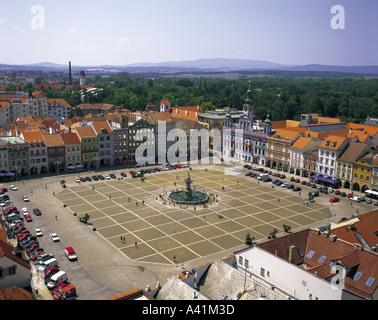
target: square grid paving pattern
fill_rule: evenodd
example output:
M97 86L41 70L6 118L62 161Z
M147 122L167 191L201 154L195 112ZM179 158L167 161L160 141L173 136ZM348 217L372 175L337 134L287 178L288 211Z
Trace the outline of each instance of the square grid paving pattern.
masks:
M197 190L205 190L217 194L220 198L219 205L199 210L171 208L157 201L156 197L165 190L170 191L176 188L183 189L185 185L184 180L187 176L187 171L182 169L173 171L146 175L145 182L129 177L120 180L116 179L83 184L64 189L56 195L59 200L80 217L88 213L90 217L89 221L100 235L129 258L133 260L166 264L174 263L173 256L178 261L188 261L200 258L244 245L245 238L248 232L256 241L266 240L268 235L276 228L279 232L283 232L283 225L289 225L293 231L328 219L332 215L327 207L318 204L309 206L302 204L302 198L291 192L277 187L273 189L270 183L258 183L247 177L227 175L217 170L209 171L197 169L191 170L191 175Z

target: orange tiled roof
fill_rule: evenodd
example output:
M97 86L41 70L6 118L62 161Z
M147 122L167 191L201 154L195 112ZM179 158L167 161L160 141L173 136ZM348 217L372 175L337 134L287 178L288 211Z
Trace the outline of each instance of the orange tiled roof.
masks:
M334 135L330 135L321 143L320 147L334 150L338 150L343 143L347 140L345 137L342 137Z
M77 127L72 130L76 131L80 139L81 138L92 137L96 137L96 133L92 127L90 126L83 126L81 127Z
M48 104L62 104L62 107L67 108L72 108L72 106L67 102L63 99L48 99Z
M110 133L112 132L112 128L111 127L107 121L103 121L101 122L92 122L92 125L93 127L97 133L97 134L101 134L103 133L102 130L104 129L108 132L106 133Z
M44 134L43 136L45 143L47 147L51 147L64 146L64 143L60 134Z
M312 139L313 138L305 137L299 137L292 145L291 147L293 148L300 149L304 149Z
M69 133L65 133L61 134L62 139L65 145L68 145L81 144L80 140L75 132L67 132Z
M15 300L19 301L24 300L34 300L32 294L24 289L19 287L10 287L0 290L0 299L1 301L10 300Z

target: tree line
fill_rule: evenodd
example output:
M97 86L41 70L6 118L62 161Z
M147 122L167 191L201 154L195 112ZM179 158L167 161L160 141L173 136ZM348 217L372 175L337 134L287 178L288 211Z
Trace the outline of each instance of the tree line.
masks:
M319 113L326 117L336 117L348 122L363 123L368 116L378 118L378 79L374 78L351 77L339 78L296 78L263 76L250 78L245 77L236 79L213 79L199 76L191 78L187 77L155 75L151 77L140 75L132 75L125 73L118 73L94 82L94 86L103 90L98 94L84 93L84 103L109 103L133 111L144 110L148 103L154 103L156 110L159 110L161 100L165 97L170 101L172 106L193 106L200 105L207 110L226 107L241 109L245 103L250 79L251 83L251 104L255 106L255 112L256 118L264 119L269 111L272 120L299 120L302 113ZM78 86L70 89L64 88L60 90L44 89L49 98L63 98L74 107L83 102Z

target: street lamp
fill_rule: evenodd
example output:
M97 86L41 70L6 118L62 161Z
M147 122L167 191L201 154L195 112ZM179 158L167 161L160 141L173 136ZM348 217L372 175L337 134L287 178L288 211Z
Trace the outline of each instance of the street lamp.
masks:
M62 161L55 161L56 166L57 164L58 178L59 176L59 171L60 167L59 169L60 164L62 164Z

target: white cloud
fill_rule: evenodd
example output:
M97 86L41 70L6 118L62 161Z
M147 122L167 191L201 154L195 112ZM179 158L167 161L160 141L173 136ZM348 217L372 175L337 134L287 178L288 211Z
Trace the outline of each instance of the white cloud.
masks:
M82 30L78 30L75 28L71 27L69 28L68 28L67 32L70 34L85 34L86 32Z
M123 37L119 38L116 42L119 44L127 44L128 43L128 39L124 38L126 37Z
M10 21L6 18L0 18L0 25L2 25L6 23L8 21Z
M77 30L75 28L71 27L68 29L68 33L72 34L76 34L77 32Z

